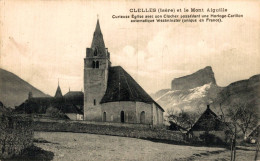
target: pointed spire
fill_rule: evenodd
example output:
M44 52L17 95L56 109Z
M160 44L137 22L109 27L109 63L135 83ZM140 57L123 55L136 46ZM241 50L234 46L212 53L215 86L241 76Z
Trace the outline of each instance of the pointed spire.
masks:
M54 97L62 97L62 93L59 85L59 78L58 81L58 86Z
M99 19L97 19L97 22L93 38L91 46L91 48L99 50L99 52L105 53L105 44L103 38L103 37L100 26Z
M102 34L99 21L99 16L97 14L97 22L94 34L97 33Z

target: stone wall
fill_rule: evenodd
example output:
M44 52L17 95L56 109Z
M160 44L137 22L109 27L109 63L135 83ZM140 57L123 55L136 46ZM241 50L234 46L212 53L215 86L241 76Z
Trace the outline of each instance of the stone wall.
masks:
M124 118L126 123L132 123L137 124L141 123L141 117L141 113L144 112L144 120L142 123L143 124L159 126L157 125L163 125L163 112L153 103L138 102L128 101L121 101L119 102L113 102L103 103L101 108L102 116L102 121L111 122L115 122L120 123L121 121L121 113L123 110L124 114ZM107 115L105 116L106 120L104 120L104 115Z
M178 142L185 142L184 139L184 135L180 132L170 131L162 129L152 129L148 126L141 128L137 125L135 129L135 125L132 125L132 127L120 126L114 126L114 125L110 123L110 125L96 124L87 123L83 121L82 122L78 121L77 122L73 121L35 121L34 124L34 130L37 131L59 132L70 132L87 133L94 134L109 135L116 136L131 137L136 138L151 139L168 140Z
M103 103L102 106L102 115L105 111L106 113L106 121L109 122L116 122L120 123L121 121L121 111L124 111L124 119L126 123L137 123L136 116L136 102L128 101L124 101L120 102L113 102Z
M19 155L22 151L24 149L32 145L33 141L33 133L32 120L30 119L16 116L12 116L0 115L0 158L7 158L11 157L15 155Z
M137 123L141 123L141 112L144 112L145 120L143 123L145 124L149 124L154 125L153 122L153 108L152 104L141 102L136 102L136 113Z

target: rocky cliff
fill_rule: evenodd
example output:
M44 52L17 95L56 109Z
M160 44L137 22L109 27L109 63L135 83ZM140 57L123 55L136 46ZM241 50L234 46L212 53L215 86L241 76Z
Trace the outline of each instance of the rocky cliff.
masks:
M220 102L224 107L229 107L236 102L240 101L245 102L251 104L251 108L259 108L260 96L260 75L256 75L246 80L237 81L232 83L226 87L221 87L217 86L213 71L211 67L206 67L192 74L183 77L177 78L172 81L172 89L164 89L159 91L152 95L153 97L165 110L173 109L178 112L178 111L183 110L201 113L205 110L207 104L211 104L211 107L214 111L219 112L219 106Z
M172 81L171 85L171 89L174 90L181 90L190 89L205 85L210 83L216 85L216 81L214 75L214 74L211 67L209 66L206 67L190 75L184 76L185 77L176 78Z

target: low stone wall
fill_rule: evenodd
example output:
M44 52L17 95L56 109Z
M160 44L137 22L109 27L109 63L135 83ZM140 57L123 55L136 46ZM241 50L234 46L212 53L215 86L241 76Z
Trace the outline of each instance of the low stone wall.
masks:
M184 140L184 136L181 132L177 132L159 129L143 128L136 128L132 125L128 127L129 126L113 126L113 124L108 125L94 124L90 122L78 121L79 122L71 121L34 121L34 130L37 131L59 132L72 132L83 133L98 134L105 135L120 136L138 138L150 139L169 140L177 142L185 142Z
M52 122L67 123L65 122L74 123L88 124L97 125L101 125L112 126L121 127L138 128L150 128L151 126L152 125L144 124L128 123L124 123L108 122L100 122L80 120L56 120L48 118L34 118L34 121L45 122Z
M192 134L192 141L195 141L207 144L216 145L218 145L227 144L229 140L228 135L225 134L225 131L209 131L206 135L205 131L193 131Z
M25 148L30 147L33 143L33 133L32 120L30 119L21 117L13 116L0 115L0 158L7 158L11 157L15 155L19 155Z

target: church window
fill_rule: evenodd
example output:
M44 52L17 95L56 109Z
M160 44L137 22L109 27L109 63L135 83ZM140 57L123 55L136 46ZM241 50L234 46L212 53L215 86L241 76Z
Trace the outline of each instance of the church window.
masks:
M94 98L93 104L96 105L96 100Z
M125 116L124 111L121 111L120 116L122 124L123 123L125 122Z
M96 61L96 68L99 68L99 61Z
M94 56L97 56L98 51L97 48L96 48L94 52Z
M144 124L145 122L145 111L142 111L140 115L140 123Z
M95 61L92 61L92 68L95 68L95 63L96 65Z

